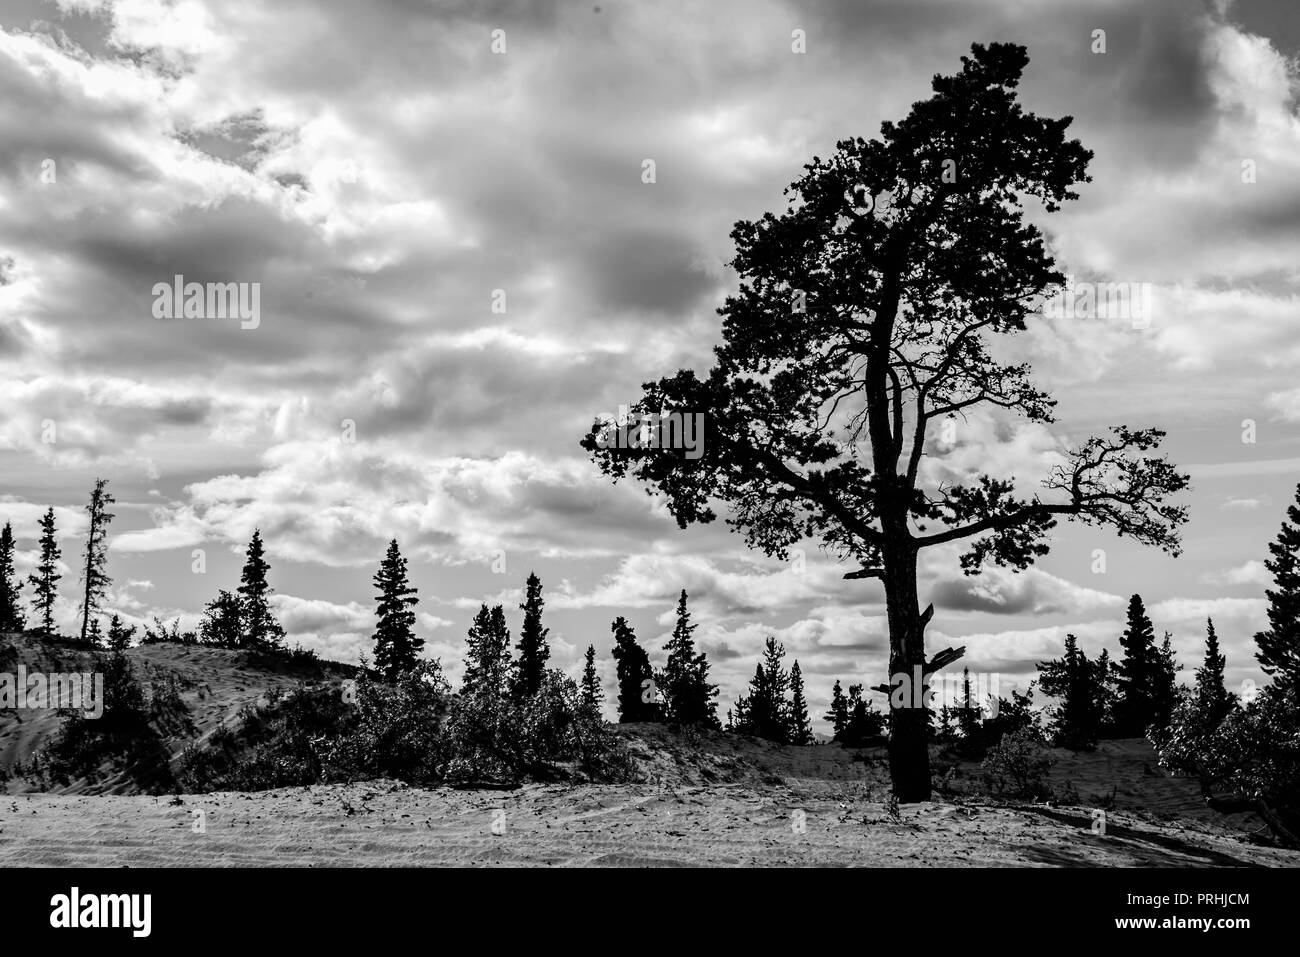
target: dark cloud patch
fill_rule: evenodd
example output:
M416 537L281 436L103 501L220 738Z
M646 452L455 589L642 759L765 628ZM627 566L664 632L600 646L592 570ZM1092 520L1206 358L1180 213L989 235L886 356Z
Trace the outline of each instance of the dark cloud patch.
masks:
M1300 56L1300 19L1296 15L1296 6L1294 0L1233 0L1227 11L1227 20L1240 26L1249 32L1269 38L1282 53L1293 58Z
M601 235L586 251L587 255L582 258L590 271L588 275L595 302L599 306L618 311L626 310L678 316L694 306L714 289L714 281L704 274L696 254L676 236L656 231L630 230Z

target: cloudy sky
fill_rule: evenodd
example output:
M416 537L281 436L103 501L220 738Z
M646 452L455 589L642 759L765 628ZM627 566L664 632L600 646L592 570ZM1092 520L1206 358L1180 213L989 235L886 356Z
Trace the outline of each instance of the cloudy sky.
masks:
M1300 22L1286 16L1290 0L1066 0L678 3L441 0L230 2L223 0L0 0L0 518L14 523L24 574L33 562L38 513L55 505L67 560L84 544L83 502L96 475L109 478L118 499L111 554L112 608L133 620L179 616L190 626L218 588L234 588L248 536L259 526L270 550L278 610L292 640L344 661L366 648L374 610L370 577L391 536L410 557L427 651L458 678L464 633L479 602L504 602L517 631L521 583L531 569L543 578L555 663L576 675L584 648L594 642L612 693L609 621L625 614L659 661L677 591L687 588L726 706L744 685L765 634L776 634L800 661L819 715L835 678L882 680L886 645L879 583L841 580L844 569L808 542L803 568L754 555L721 523L683 531L637 487L609 484L576 445L595 415L636 397L639 382L686 367L706 370L720 328L715 309L735 284L728 233L734 221L777 209L803 162L904 113L976 41L1021 41L1032 56L1021 96L1038 113L1076 116L1074 132L1096 155L1079 201L1044 222L1063 271L1091 280L1150 283L1151 322L1043 318L1025 342L1040 381L1061 399L1052 433L972 418L947 454L1023 478L1026 492L1053 445L1119 423L1167 428L1169 453L1194 479L1182 558L1133 547L1103 531L1063 525L1051 555L1028 573L962 578L952 551L927 556L922 593L937 606L930 643L965 642L970 666L1022 684L1072 630L1090 653L1116 646L1128 595L1142 593L1159 632L1169 629L1190 673L1210 614L1226 647L1231 682L1257 678L1250 637L1264 620L1262 560L1300 477L1297 287L1300 276ZM260 282L261 322L154 319L152 287L179 274L194 282ZM71 630L76 572L69 569L61 621ZM642 183L643 160L656 161L656 183Z

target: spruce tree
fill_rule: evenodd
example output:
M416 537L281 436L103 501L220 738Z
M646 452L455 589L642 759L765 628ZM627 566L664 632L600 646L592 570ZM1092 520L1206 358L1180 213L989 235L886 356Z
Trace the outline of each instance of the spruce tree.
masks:
M1263 671L1300 701L1300 486L1297 486L1296 503L1288 507L1288 520L1283 523L1275 541L1269 545L1270 557L1264 564L1273 577L1274 587L1267 590L1269 629L1257 633L1254 637L1258 650L1255 656Z
M886 719L883 713L875 711L871 702L863 697L864 688L862 684L854 684L849 687L848 702L848 722L841 741L847 747L860 747L877 739L882 735Z
M42 632L47 638L53 634L53 609L57 594L57 583L62 577L58 570L61 554L57 539L54 510L50 507L40 521L41 533L39 544L40 553L35 572L29 575L28 581L33 587L32 605L39 619Z
M1107 649L1103 649L1095 664L1096 683L1095 688L1096 707L1099 718L1099 737L1106 738L1119 736L1117 730L1119 717L1120 705L1117 677L1117 669L1111 660Z
M1180 690L1177 680L1177 673L1183 669L1177 661L1173 646L1171 632L1166 631L1156 657L1156 680L1152 697L1153 709L1153 725L1160 731L1167 729L1180 697Z
M517 648L519 652L513 683L514 695L519 698L531 698L540 687L550 653L547 641L548 629L542 627L541 618L544 602L541 595L542 585L536 574L531 572L526 582L525 599L520 608L525 612Z
M404 673L415 667L424 644L423 639L416 637L413 629L417 617L412 607L418 602L416 589L409 584L407 569L407 560L401 555L397 541L393 539L373 580L377 590L377 626L374 638L375 666L389 682L395 681Z
M974 700L968 667L963 667L962 704L956 716L957 727L964 739L973 740L978 737L982 726L982 717L980 703Z
M589 714L599 716L603 699L603 691L595 664L595 646L590 644L585 654L584 665L580 687L580 700L582 708Z
M115 516L106 510L115 502L115 497L107 490L108 480L97 479L91 494L90 501L85 508L89 518L89 526L85 562L83 567L84 589L81 640L98 641L98 627L91 633L92 618L96 616L112 580L106 573L107 555L107 527Z
M21 583L16 576L14 564L14 539L10 523L6 522L0 533L0 632L22 632L27 624L20 603Z
M1159 655L1154 642L1154 629L1147 615L1140 594L1131 596L1127 614L1127 627L1119 639L1125 655L1116 666L1119 695L1117 729L1120 737L1134 737L1143 735L1156 718L1155 696L1159 681Z
M663 673L664 714L667 720L680 725L692 725L699 724L715 728L720 727L716 713L717 686L709 683L707 658L704 654L696 652L693 637L696 625L692 623L687 605L687 592L683 589L680 594L674 631L665 647L667 658Z
M830 710L822 717L831 723L833 730L832 740L836 742L842 741L844 733L849 721L849 710L848 699L844 694L840 682L837 678L833 686Z
M107 648L115 654L120 654L130 647L131 640L137 630L135 626L127 627L121 620L118 614L114 613L110 620L107 636Z
M510 669L510 635L501 605L494 605L491 609L483 603L473 621L467 637L466 667L461 690L461 694L480 693L501 696L506 693Z
M228 590L221 589L215 599L206 604L204 616L200 624L199 635L200 642L209 646L234 649L241 646L244 632L240 599Z
M738 725L741 732L779 743L790 743L792 735L792 723L789 702L785 699L790 686L790 676L781 664L785 654L784 645L770 635L766 640L763 659L757 666L749 687L750 693L738 703L745 717Z
M266 577L270 566L264 558L264 548L259 529L256 528L246 552L246 560L241 573L241 583L237 589L240 599L241 623L243 630L241 641L243 647L258 649L281 648L284 644L285 634L270 608L269 597L273 590L269 585Z
M1093 749L1100 733L1101 717L1100 699L1097 693L1098 668L1078 646L1076 635L1067 634L1065 638L1065 652L1063 658L1037 663L1040 674L1039 686L1042 691L1059 699L1060 703L1053 711L1050 729L1054 745L1077 751Z
M619 617L610 625L616 642L612 654L616 662L616 673L619 691L618 696L619 723L628 723L660 720L660 708L655 700L646 700L647 682L653 681L653 672L647 652L638 643L633 630L623 617Z
M1206 651L1203 666L1196 671L1196 700L1201 711L1211 728L1217 727L1232 709L1233 703L1226 690L1225 675L1226 657L1221 654L1217 637L1212 620L1207 617L1207 630Z
M790 672L791 703L790 708L790 743L798 745L811 744L814 740L809 718L802 675L799 662L795 659Z

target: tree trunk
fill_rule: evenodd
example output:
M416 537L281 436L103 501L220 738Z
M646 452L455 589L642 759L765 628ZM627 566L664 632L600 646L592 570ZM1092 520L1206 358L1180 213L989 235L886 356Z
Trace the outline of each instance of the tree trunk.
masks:
M896 688L896 675L907 675L906 694L891 694L889 758L893 791L900 803L913 803L931 800L931 782L928 743L928 711L915 705L917 699L924 700L924 688L915 688L917 676L922 675L925 664L924 626L918 606L917 589L917 551L908 542L886 546L883 564L890 646L890 672L888 684Z

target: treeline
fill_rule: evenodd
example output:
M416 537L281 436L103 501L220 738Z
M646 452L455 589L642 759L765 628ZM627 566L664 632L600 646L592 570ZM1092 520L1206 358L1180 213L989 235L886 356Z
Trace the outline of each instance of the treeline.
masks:
M269 606L268 568L259 531L255 530L249 545L237 593L222 590L207 606L198 632L181 632L178 619L169 626L155 618L152 626L146 625L140 643L164 642L201 643L220 647L283 651L286 637ZM11 522L0 529L0 632L22 632L28 628L22 595L25 585L31 588L30 604L36 631L48 637L55 637L54 610L58 597L62 554L53 507L49 507L39 522L38 557L35 570L23 583L14 570L14 537ZM138 629L126 626L116 612L105 623L105 604L112 580L107 571L108 528L115 515L108 509L116 502L105 480L97 478L85 509L89 518L86 545L79 563L82 585L80 596L80 640L95 646L120 651L130 646Z

